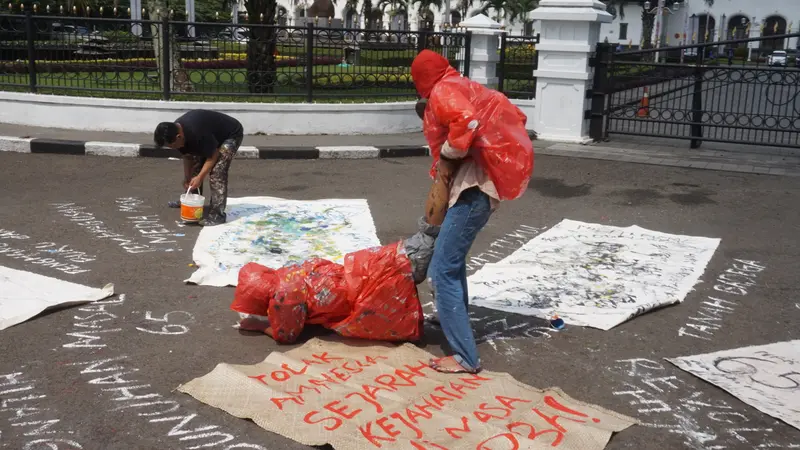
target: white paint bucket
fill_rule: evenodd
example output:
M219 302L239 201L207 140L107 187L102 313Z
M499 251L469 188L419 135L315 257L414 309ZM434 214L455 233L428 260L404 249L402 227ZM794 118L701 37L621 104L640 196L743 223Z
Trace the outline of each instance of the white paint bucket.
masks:
M180 196L181 206L180 211L181 215L181 219L185 222L193 223L198 222L202 219L205 200L204 196L197 194L193 194L188 191Z

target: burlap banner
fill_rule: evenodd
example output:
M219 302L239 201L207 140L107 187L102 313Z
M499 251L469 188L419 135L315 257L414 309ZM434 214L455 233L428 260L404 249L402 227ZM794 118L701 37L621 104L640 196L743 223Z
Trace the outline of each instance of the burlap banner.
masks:
M252 366L220 364L210 373L181 386L177 389L239 418L249 418L263 428L307 445L331 444L337 449L473 449L477 450L558 448L580 450L604 449L613 432L622 431L636 422L631 418L570 398L557 388L542 390L520 383L507 374L487 371L477 375L437 373L427 366L430 354L409 344L397 347L331 342L315 339L286 353L274 352L261 363Z

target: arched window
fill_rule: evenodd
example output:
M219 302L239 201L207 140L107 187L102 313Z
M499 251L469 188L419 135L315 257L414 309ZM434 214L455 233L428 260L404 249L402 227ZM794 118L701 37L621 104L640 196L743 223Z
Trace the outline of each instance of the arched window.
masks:
M783 17L775 15L767 17L764 22L763 37L782 35L786 34L787 30L787 21ZM784 49L787 39L779 38L777 39L768 39L761 41L761 49L768 52L774 50Z
M701 14L697 16L697 21L695 29L697 34L696 38L698 43L708 42L712 42L716 40L717 27L716 26L716 20L712 15L706 14Z

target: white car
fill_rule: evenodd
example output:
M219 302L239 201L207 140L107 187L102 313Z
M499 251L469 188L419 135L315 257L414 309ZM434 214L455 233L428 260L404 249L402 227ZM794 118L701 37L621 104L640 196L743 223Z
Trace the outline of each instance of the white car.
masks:
M768 66L776 66L787 67L787 63L788 59L787 53L784 51L773 51L773 53L769 56L768 61Z
M218 39L237 42L241 43L245 43L249 41L249 30L245 28L241 27L228 27L220 32L217 37Z

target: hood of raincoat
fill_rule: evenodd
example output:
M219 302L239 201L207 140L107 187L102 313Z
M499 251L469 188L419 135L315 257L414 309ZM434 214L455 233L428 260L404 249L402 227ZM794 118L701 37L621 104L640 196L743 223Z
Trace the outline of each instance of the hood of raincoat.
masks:
M417 91L421 98L428 100L435 85L445 76L459 74L456 70L451 67L449 61L441 55L435 52L426 49L419 53L415 58L411 66L411 75Z

